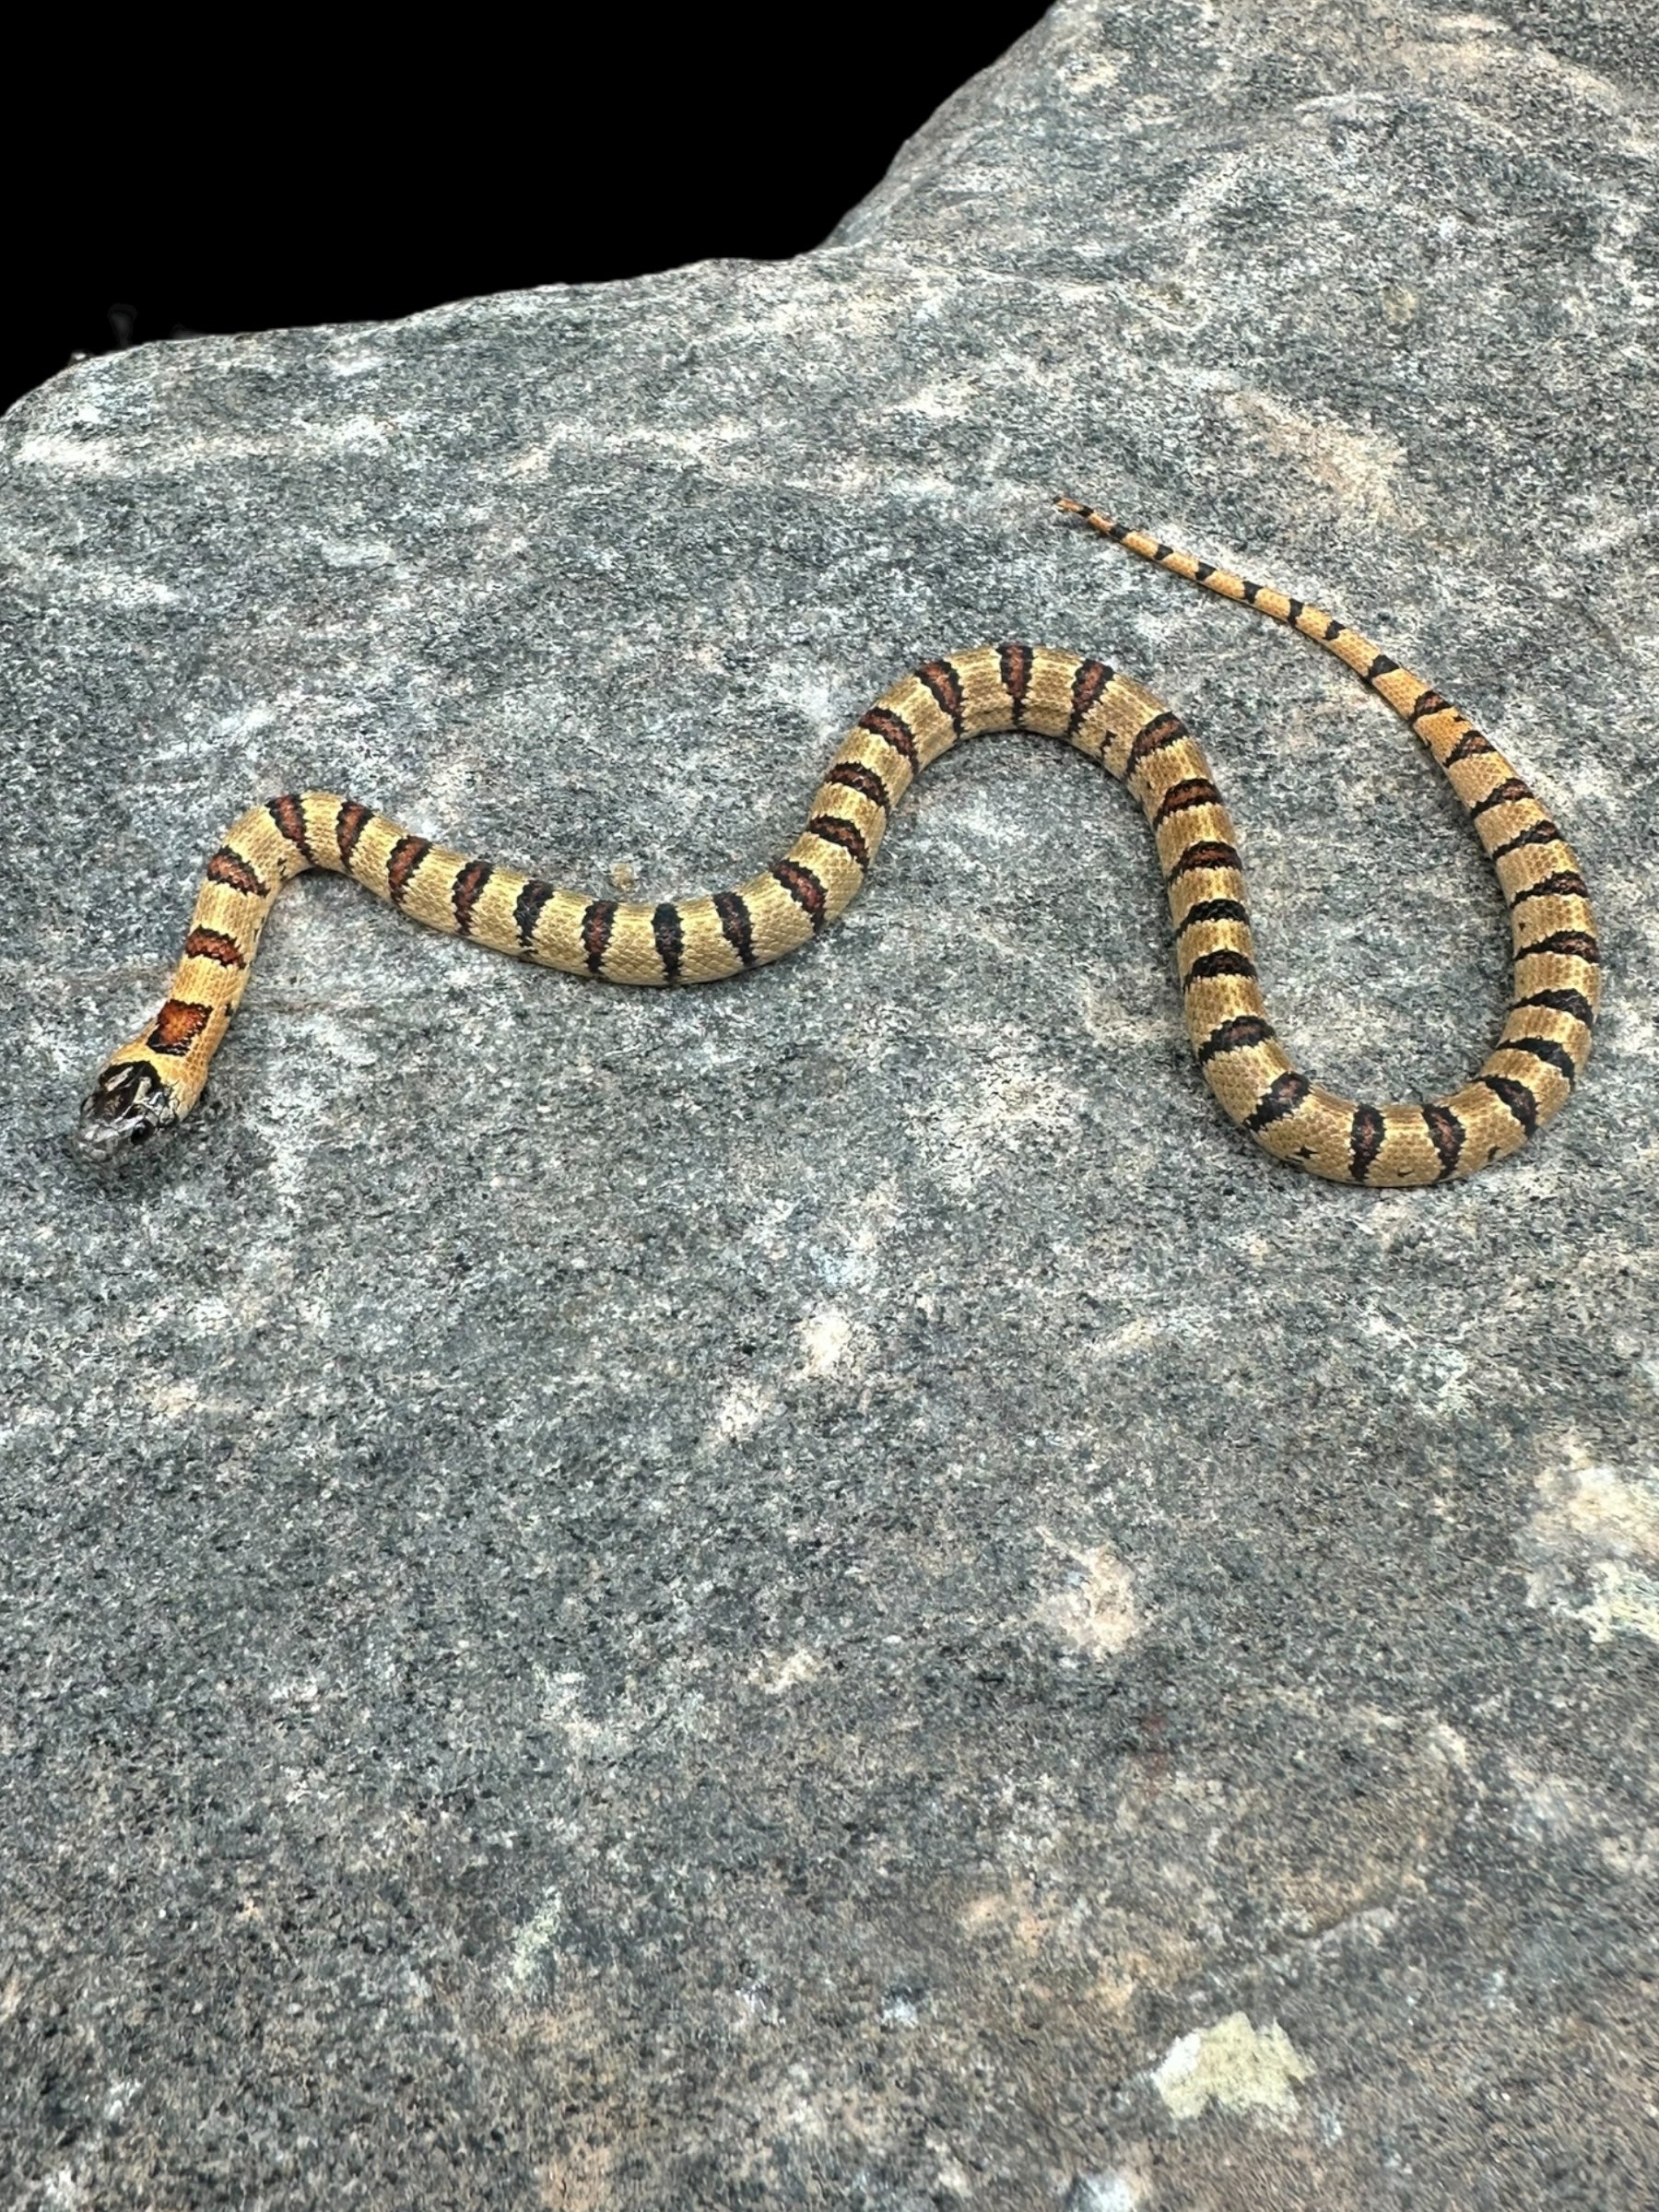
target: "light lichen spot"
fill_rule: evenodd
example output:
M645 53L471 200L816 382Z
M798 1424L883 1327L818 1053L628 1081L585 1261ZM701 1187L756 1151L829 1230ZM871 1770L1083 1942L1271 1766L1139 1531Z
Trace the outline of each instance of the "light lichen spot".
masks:
M704 1441L711 1447L740 1441L753 1434L775 1405L776 1393L767 1385L749 1378L740 1378L724 1391Z
M1134 2212L1143 2200L1139 2187L1132 2176L1122 2171L1078 2176L1065 2200L1065 2212Z
M565 1924L562 1899L557 1894L549 1896L515 1934L505 1966L504 1980L511 1991L523 1993L540 1978L547 1955L556 1947Z
M1039 1041L1008 1030L995 1033L980 1025L962 1025L957 1043L965 1056L960 1073L941 1075L935 1086L906 1109L925 1163L939 1184L954 1197L964 1199L1006 1172L1015 1159L1028 1176L1041 1173L1042 1160L1077 1139L1083 1098L1047 1060Z
M804 1648L798 1648L780 1661L759 1669L752 1677L766 1694L776 1696L814 1679L824 1671L824 1663L818 1655Z
M1041 1599L1036 1616L1060 1642L1092 1659L1104 1659L1122 1652L1140 1630L1141 1623L1129 1569L1106 1544L1067 1553L1070 1569L1063 1582Z
M1625 1563L1602 1561L1594 1569L1592 1593L1587 1603L1577 1611L1595 1641L1606 1641L1618 1629L1633 1630L1659 1645L1659 1581Z
M1297 2051L1276 2018L1257 2031L1243 2011L1236 2011L1211 2027L1178 2039L1151 2077L1166 2107L1178 2121L1198 2118L1212 2102L1222 2112L1236 2114L1264 2112L1283 2120L1296 2112L1295 2087L1310 2078L1314 2069Z
M844 1313L832 1306L818 1312L802 1324L800 1333L805 1357L806 1372L809 1377L819 1378L829 1375L840 1365L849 1347L852 1336L851 1325Z
M1564 1451L1565 1465L1547 1471L1537 1482L1537 1500L1522 1544L1530 1564L1527 1584L1528 1602L1581 1621L1595 1642L1606 1642L1620 1630L1638 1633L1659 1644L1659 1470L1622 1470L1592 1462L1583 1448L1569 1439Z

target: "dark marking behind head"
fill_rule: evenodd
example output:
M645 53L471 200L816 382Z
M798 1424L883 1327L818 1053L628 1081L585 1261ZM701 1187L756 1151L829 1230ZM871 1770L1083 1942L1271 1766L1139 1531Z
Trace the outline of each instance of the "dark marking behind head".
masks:
M211 1018L213 1009L207 1006L170 997L160 1008L146 1042L147 1049L159 1054L180 1057L188 1053Z

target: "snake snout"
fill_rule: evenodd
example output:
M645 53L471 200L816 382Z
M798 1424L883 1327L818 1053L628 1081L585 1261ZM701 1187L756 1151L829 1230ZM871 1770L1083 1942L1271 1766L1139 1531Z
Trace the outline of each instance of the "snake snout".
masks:
M72 1139L83 1159L100 1165L114 1162L173 1127L180 1117L167 1086L146 1063L129 1062L104 1068L82 1105L80 1119Z

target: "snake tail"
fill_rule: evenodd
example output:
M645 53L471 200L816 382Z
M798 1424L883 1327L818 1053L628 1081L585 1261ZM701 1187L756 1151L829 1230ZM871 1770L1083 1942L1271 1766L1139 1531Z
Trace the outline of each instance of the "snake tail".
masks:
M81 1154L96 1163L124 1158L181 1121L194 1107L246 986L263 925L284 884L312 867L341 873L427 927L577 976L653 987L732 978L809 944L834 922L860 889L891 819L917 775L961 739L990 732L1024 732L1065 740L1125 782L1147 816L1170 902L1186 1025L1201 1071L1229 1117L1281 1161L1343 1184L1413 1186L1465 1177L1521 1147L1566 1102L1589 1052L1601 971L1588 893L1572 852L1512 766L1453 705L1355 631L1301 602L1191 557L1067 499L1059 506L1143 559L1297 629L1339 657L1415 731L1453 786L1494 867L1511 915L1515 983L1497 1045L1466 1085L1430 1102L1371 1104L1335 1096L1297 1067L1276 1034L1262 996L1234 829L1196 741L1169 704L1100 659L1019 641L978 646L925 662L893 683L845 735L814 797L806 827L782 857L733 889L655 903L592 897L429 841L349 796L312 789L271 798L239 817L209 860L164 1005L102 1067L75 1133Z

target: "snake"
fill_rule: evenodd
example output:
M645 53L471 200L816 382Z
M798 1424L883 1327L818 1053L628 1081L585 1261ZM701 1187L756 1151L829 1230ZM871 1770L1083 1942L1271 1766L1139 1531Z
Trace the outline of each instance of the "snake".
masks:
M615 983L664 987L731 979L812 943L860 890L891 818L918 774L964 738L998 731L1062 738L1127 785L1147 818L1170 905L1184 1018L1198 1066L1227 1116L1279 1161L1344 1185L1412 1187L1460 1180L1516 1151L1562 1108L1584 1066L1599 1002L1600 956L1587 888L1571 847L1514 767L1456 706L1354 629L1297 598L1244 579L1065 496L1057 508L1155 566L1299 631L1343 662L1408 725L1450 782L1494 869L1511 920L1513 992L1494 1048L1468 1083L1428 1102L1368 1103L1335 1095L1297 1066L1275 1031L1262 998L1237 835L1200 747L1179 714L1138 681L1094 656L1014 641L931 658L888 688L843 738L817 791L806 828L784 854L738 888L659 903L587 896L429 841L352 797L312 789L273 797L240 816L207 862L176 969L160 1009L101 1066L73 1133L82 1157L100 1166L130 1155L181 1122L194 1107L246 987L264 924L283 886L310 868L341 872L418 923L530 962Z

